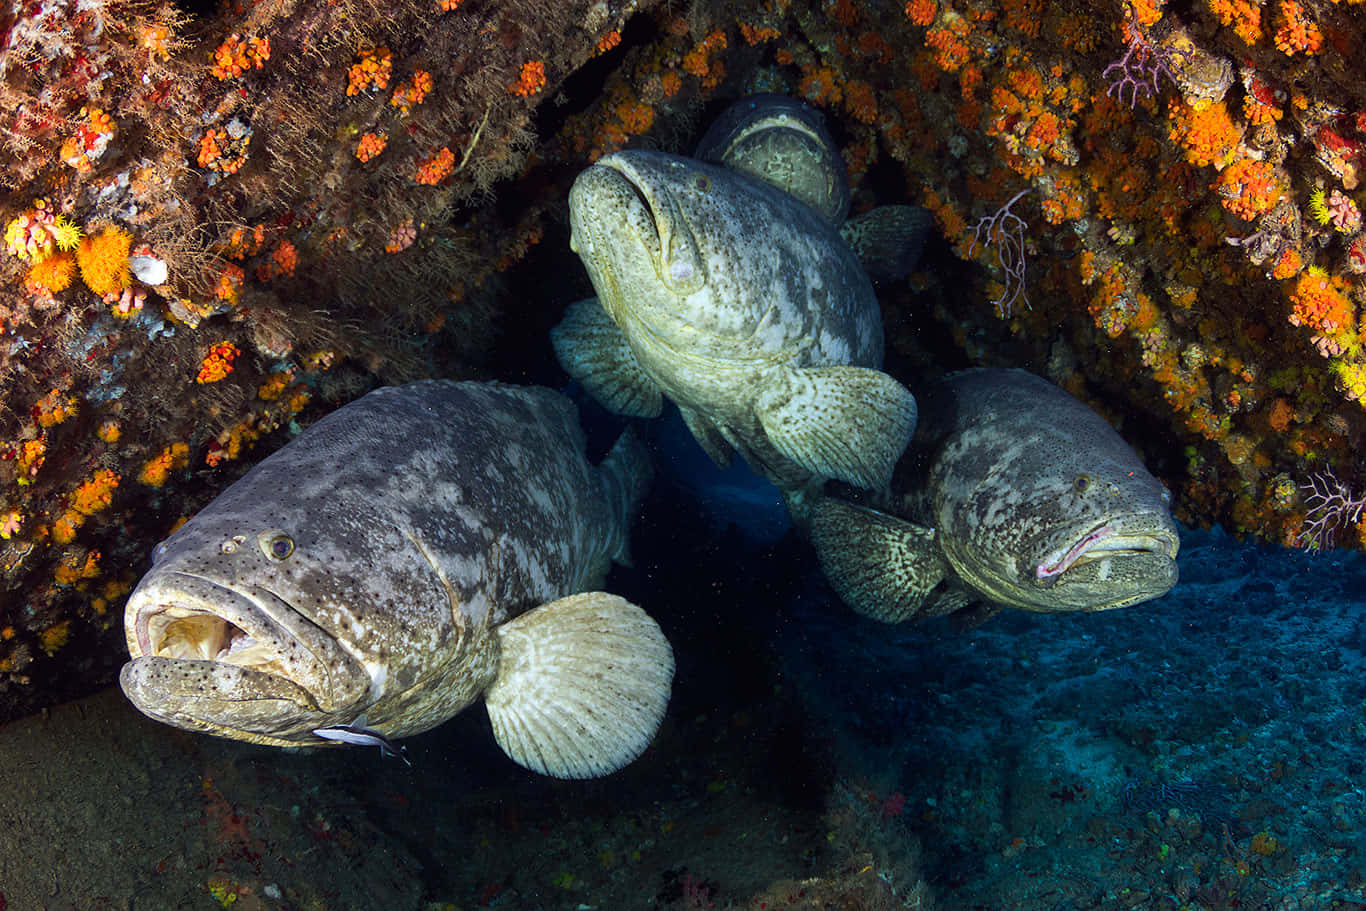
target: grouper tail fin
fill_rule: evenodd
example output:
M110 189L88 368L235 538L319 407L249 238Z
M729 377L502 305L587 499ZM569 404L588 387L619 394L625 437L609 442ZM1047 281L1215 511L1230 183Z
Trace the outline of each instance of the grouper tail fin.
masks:
M633 428L628 427L617 440L600 465L604 488L618 532L616 546L610 557L617 563L624 566L631 566L629 531L641 502L646 494L654 473L653 463L647 449Z

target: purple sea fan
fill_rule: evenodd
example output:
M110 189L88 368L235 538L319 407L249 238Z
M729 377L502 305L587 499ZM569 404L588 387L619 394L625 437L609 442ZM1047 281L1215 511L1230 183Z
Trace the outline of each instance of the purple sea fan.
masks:
M1332 546L1338 529L1354 525L1359 521L1366 506L1366 495L1355 496L1347 484L1337 479L1331 470L1311 474L1306 483L1301 485L1306 507L1304 525L1296 539L1298 546L1312 550L1326 550Z
M1130 108L1135 107L1140 90L1145 96L1155 96L1160 89L1160 77L1164 75L1175 84L1175 78L1169 66L1171 54L1164 49L1155 48L1142 38L1136 36L1130 39L1124 54L1120 59L1108 65L1102 72L1102 78L1112 80L1106 90L1106 94L1122 102L1126 89L1130 94Z

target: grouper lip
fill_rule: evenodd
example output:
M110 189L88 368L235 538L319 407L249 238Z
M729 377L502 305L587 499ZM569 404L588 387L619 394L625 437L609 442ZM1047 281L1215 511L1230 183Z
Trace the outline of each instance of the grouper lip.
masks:
M1102 523L1067 547L1056 549L1046 554L1035 568L1035 579L1045 588L1052 588L1066 572L1073 567L1101 559L1127 555L1160 554L1170 559L1176 556L1176 542L1170 537L1154 533L1126 532L1110 523Z
M631 227L655 262L661 262L671 230L669 225L647 191L647 181L637 169L614 154L600 159L578 177L570 196L589 193L595 198L614 195L620 200L626 200L626 211L620 215ZM590 224L584 226L596 244L603 241L605 234L603 228Z

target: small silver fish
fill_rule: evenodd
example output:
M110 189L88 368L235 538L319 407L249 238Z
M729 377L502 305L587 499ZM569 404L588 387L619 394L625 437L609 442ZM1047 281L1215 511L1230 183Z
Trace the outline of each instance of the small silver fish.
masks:
M373 746L379 748L382 756L397 758L403 761L405 765L411 768L412 763L406 756L406 749L374 730L358 725L335 725L327 727L314 729L311 733L322 739L360 746Z

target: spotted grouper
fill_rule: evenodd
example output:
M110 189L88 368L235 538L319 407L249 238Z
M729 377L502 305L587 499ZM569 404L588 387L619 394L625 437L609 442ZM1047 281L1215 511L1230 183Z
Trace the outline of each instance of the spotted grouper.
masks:
M773 185L702 161L650 151L610 153L578 176L570 195L571 243L585 265L598 297L573 305L552 335L562 366L604 404L623 414L658 415L665 397L676 403L694 437L717 463L726 466L737 451L759 473L776 484L797 517L827 477L869 488L885 484L914 427L914 399L904 387L879 369L884 348L880 312L870 282L857 258L824 215Z
M574 404L551 390L490 383L429 381L377 390L327 416L245 475L156 548L152 566L126 604L126 635L131 658L119 675L123 691L141 712L170 725L256 743L289 747L331 745L342 729L388 740L431 729L483 696L498 743L516 762L562 779L602 776L625 765L645 750L662 720L674 674L671 648L654 621L639 607L599 590L611 561L625 558L630 520L650 478L642 445L628 432L597 467L588 462Z
M919 391L920 423L888 490L872 501L879 509L828 496L814 507L811 536L824 571L841 598L860 613L889 622L946 614L980 603L988 614L1005 606L1037 612L1092 611L1117 608L1160 597L1177 583L1178 532L1169 511L1170 495L1118 433L1089 407L1054 384L1021 370L975 369L952 374Z

